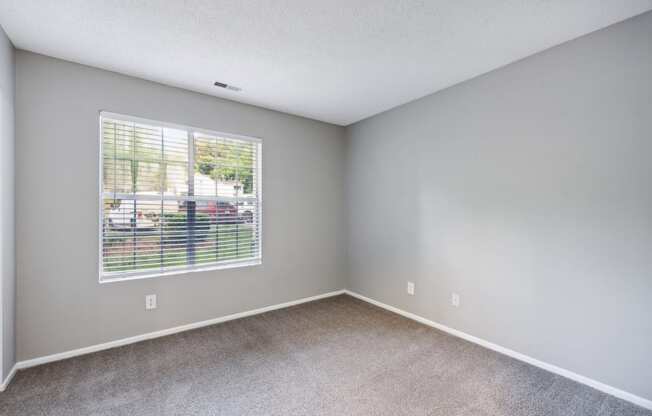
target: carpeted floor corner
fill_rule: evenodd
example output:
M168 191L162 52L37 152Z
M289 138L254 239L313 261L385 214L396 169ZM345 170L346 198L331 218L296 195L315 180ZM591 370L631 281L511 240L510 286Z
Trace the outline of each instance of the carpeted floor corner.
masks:
M131 415L418 415L465 416L504 415L652 416L651 412L569 380L459 339L347 296L343 295L285 309L20 371L5 392L0 394L0 415Z

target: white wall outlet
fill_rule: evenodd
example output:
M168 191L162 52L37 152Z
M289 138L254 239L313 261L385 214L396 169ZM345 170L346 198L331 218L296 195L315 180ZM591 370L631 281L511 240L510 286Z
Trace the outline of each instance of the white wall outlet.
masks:
M156 309L157 307L157 298L155 294L151 294L153 295L146 295L145 298L145 306L146 310Z
M452 306L457 307L461 306L460 305L460 295L456 293L452 293L451 300L451 302Z
M407 293L410 295L414 295L415 290L415 286L414 282L407 282Z

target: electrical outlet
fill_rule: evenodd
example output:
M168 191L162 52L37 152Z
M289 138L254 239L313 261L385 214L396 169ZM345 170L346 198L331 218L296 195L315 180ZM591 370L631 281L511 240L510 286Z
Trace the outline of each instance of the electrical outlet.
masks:
M407 293L410 295L414 295L415 289L415 284L412 282L407 282Z
M451 302L452 306L457 307L461 306L460 305L460 295L456 293L452 293L451 300Z
M157 307L157 298L155 294L151 294L153 295L146 295L145 298L145 306L146 310L156 309Z

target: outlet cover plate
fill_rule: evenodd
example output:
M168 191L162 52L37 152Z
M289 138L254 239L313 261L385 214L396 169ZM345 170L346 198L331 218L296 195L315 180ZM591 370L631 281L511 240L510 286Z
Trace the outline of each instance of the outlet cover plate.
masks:
M461 306L460 305L460 295L456 293L452 293L451 300L451 302L452 306L457 307Z
M415 291L415 286L414 282L407 282L407 293L410 295L414 295Z
M158 308L157 307L157 298L155 294L151 294L153 295L146 295L145 300L145 306L146 310L150 310Z

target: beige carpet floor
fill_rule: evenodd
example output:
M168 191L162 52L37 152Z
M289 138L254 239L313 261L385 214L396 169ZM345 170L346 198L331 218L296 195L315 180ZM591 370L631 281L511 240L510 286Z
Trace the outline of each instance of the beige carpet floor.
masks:
M503 415L516 416L525 415L650 416L650 412L577 383L480 347L344 295L298 306L20 371L6 391L0 394L0 415L337 415Z

